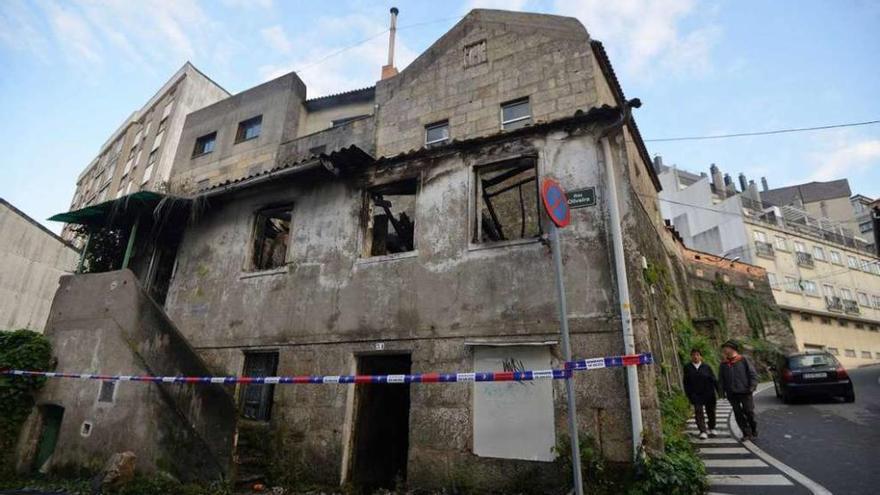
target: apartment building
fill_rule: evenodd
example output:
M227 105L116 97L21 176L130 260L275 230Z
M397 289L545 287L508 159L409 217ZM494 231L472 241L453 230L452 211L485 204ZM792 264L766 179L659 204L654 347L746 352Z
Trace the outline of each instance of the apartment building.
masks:
M229 96L225 90L187 61L140 109L135 110L106 141L95 158L78 177L75 191L71 204L71 211L112 200L137 191L162 191L166 190L185 117L191 112ZM78 239L67 224L62 232L62 238L79 243L83 240Z
M777 304L789 313L799 351L825 349L834 354L848 367L880 362L880 260L872 244L849 229L857 215L851 203L848 183L845 179L770 190L762 178L763 190L740 174L739 187L713 164L709 174L698 175L665 165L655 158L655 166L664 189L659 196L661 211L681 235L686 245L730 259L740 259L765 269ZM813 215L806 207L850 220L843 222Z

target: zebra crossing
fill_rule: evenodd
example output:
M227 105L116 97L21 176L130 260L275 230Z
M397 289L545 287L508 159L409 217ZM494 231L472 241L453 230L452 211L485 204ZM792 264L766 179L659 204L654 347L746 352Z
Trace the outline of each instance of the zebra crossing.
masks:
M716 416L718 420L716 427L718 435L707 439L698 439L699 431L693 418L689 419L686 431L705 465L710 485L710 495L733 495L746 494L753 495L757 493L771 495L809 494L811 491L792 480L781 471L770 465L754 453L743 443L738 440L740 433L732 418L732 408L727 400L720 400L717 405Z

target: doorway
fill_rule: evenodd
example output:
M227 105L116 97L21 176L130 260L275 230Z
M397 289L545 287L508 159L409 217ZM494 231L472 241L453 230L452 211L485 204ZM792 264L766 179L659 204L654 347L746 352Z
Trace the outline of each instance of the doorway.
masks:
M356 409L351 480L360 493L371 493L381 488L392 489L406 480L409 434L410 384L357 384L356 389ZM411 370L411 356L407 354L390 355L367 355L357 357L357 372L362 375L409 374Z
M53 453L57 443L64 412L64 408L56 405L44 405L39 408L41 419L42 417L39 441L34 459L33 468L34 471L40 471Z

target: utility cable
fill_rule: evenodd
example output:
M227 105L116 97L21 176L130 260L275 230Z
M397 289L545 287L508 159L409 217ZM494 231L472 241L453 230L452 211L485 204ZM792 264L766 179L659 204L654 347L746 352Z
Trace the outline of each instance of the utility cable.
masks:
M768 135L824 130L878 124L880 120L872 120L867 121L809 127L779 129L775 130L748 132L728 134L697 136L691 136L649 139L644 139L643 142L660 142L683 141L705 140Z

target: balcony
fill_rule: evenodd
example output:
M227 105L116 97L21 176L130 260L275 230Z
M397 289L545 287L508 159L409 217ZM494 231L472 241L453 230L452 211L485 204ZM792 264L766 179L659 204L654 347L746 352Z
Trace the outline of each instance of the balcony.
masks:
M767 242L755 241L756 255L771 258L775 257L774 249L773 245Z
M810 253L804 252L796 252L796 260L798 265L804 267L813 268L815 263L813 257Z
M846 313L853 314L860 314L860 309L858 304L856 300L852 300L842 299L843 308Z
M826 307L829 311L840 312L844 312L844 306L842 301L839 297L833 296L825 296Z

